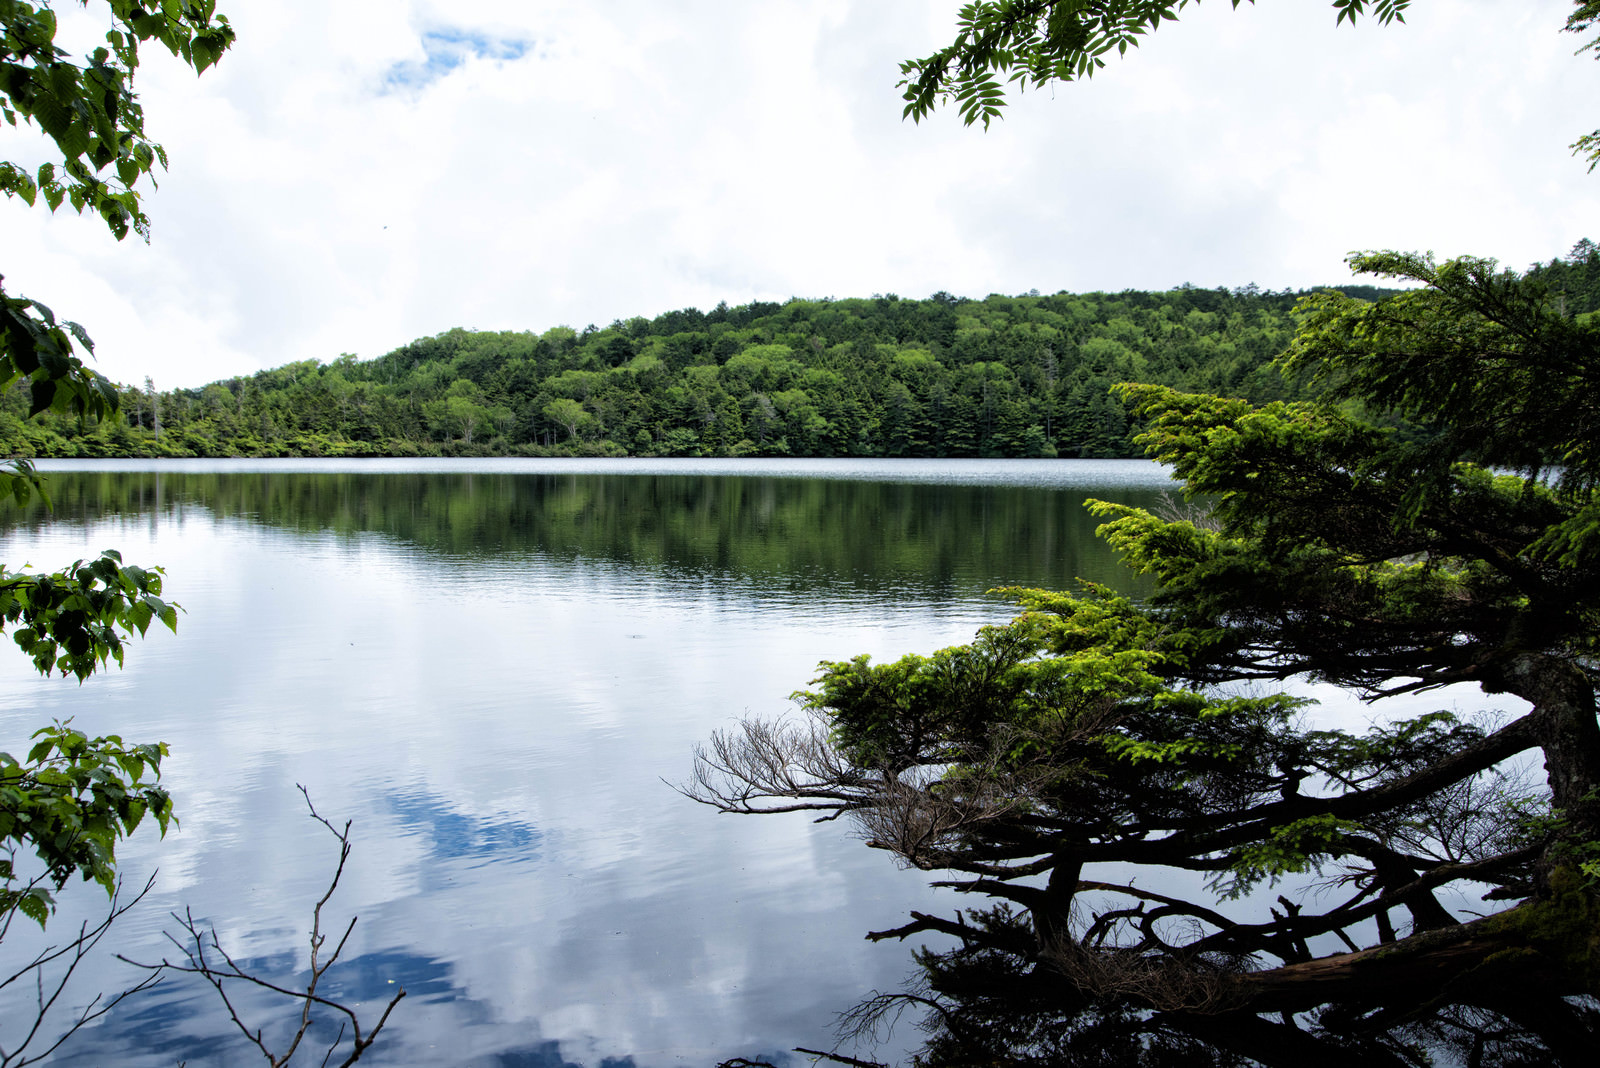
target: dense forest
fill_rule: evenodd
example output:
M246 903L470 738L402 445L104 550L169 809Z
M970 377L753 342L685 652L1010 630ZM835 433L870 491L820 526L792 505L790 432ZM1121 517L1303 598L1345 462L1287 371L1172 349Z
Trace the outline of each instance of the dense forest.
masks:
M576 331L561 326L541 333L452 330L368 360L307 361L189 389L122 388L120 413L106 420L82 422L48 412L30 421L22 388L0 400L0 450L23 456L624 456L1109 457L1138 455L1128 415L1108 387L1131 380L1264 402L1301 395L1271 363L1293 335L1298 292L1183 287L1171 291L1008 296L796 300L674 312ZM1532 268L1571 315L1600 308L1600 249L1585 239L1569 255ZM1353 298L1377 299L1387 291L1361 284L1339 287Z

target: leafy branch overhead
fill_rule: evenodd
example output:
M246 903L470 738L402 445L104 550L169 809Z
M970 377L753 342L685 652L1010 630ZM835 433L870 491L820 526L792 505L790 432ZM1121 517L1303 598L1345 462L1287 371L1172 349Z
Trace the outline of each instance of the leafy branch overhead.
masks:
M1007 104L1008 87L1023 89L1089 78L1113 55L1121 56L1197 0L976 0L960 8L954 40L929 55L901 63L904 116L919 122L941 106L954 105L964 124L989 126ZM1385 25L1403 21L1412 0L1331 0L1336 26L1368 16ZM1586 34L1600 21L1600 2L1577 0L1564 30ZM1594 167L1600 160L1599 130L1577 140L1571 148ZM1586 41L1578 51L1594 51L1600 59L1600 37ZM1228 0L1235 10L1242 0Z
M0 118L13 127L35 125L61 156L30 173L10 161L0 161L0 191L33 205L41 194L51 211L68 202L77 212L96 212L119 240L131 230L149 235L136 184L166 162L165 152L145 135L142 110L131 85L141 43L157 42L198 73L214 63L234 34L211 0L105 0L111 21L105 44L79 63L55 42L59 22L50 4L0 0ZM125 747L116 735L92 739L61 723L41 730L25 761L0 753L0 934L18 911L43 924L53 901L49 894L75 870L113 890L116 841L151 813L165 832L173 811L170 797L145 772L158 776L164 744ZM0 567L0 624L41 674L60 673L82 680L111 661L122 664L124 639L157 621L175 630L177 607L161 600L161 570L124 565L118 552L111 551L50 574ZM92 353L92 343L81 325L57 319L50 307L0 290L0 391L26 380L30 387L30 416L49 411L95 418L115 413L120 395L105 378L84 365L72 342ZM19 505L37 494L49 504L40 476L25 459L0 460L0 487ZM18 847L32 846L47 874L27 879L14 863Z
M1576 9L1569 19L1565 29L1570 32L1586 34L1600 26L1600 0L1578 0ZM1570 146L1574 153L1588 160L1591 174L1600 161L1600 128L1591 133L1583 136ZM1595 60L1600 60L1600 33L1583 42L1577 53L1593 52Z
M163 836L174 819L172 798L159 783L161 762L168 752L164 743L127 745L116 735L92 738L60 721L33 734L34 742L24 760L0 751L0 889L0 925L7 925L14 909L43 926L54 905L52 890L59 890L75 872L113 893L116 882L115 845L120 838L133 833L148 815L155 820ZM30 844L45 867L45 875L29 879L15 863L16 849Z
M78 213L95 212L120 241L131 230L148 239L150 222L141 207L138 184L168 164L164 150L146 135L143 111L132 85L141 43L155 42L198 73L210 67L234 41L234 31L211 0L105 0L111 24L103 45L79 62L57 44L58 17L50 4L0 0L0 119L12 127L34 126L52 143L59 158L30 171L11 161L0 160L0 192L34 206L41 196L52 212L67 203ZM51 410L98 418L117 409L117 392L102 376L86 367L74 349L73 339L89 354L94 349L85 331L76 322L57 320L52 310L37 302L0 291L0 390L23 378L32 386L30 414Z
M1092 77L1113 51L1120 57L1166 21L1174 21L1191 0L977 0L962 7L957 17L957 35L951 44L924 58L901 63L904 115L919 122L941 104L954 103L967 126L980 121L986 128L1006 104L1004 82L1025 88ZM1332 0L1338 24L1369 12L1383 24L1401 20L1411 0ZM1242 0L1228 0L1236 10Z
M7 388L19 379L28 381L30 388L29 416L48 410L85 417L103 418L116 412L119 397L115 386L103 376L85 365L73 350L73 337L91 354L94 346L81 325L70 321L58 322L52 310L37 301L9 296L0 287L0 388Z
M110 659L123 664L123 640L131 633L145 634L151 622L157 620L175 632L178 607L160 599L162 570L123 564L118 552L108 549L97 559L87 562L81 560L56 573L13 572L0 567L0 629L12 625L12 639L33 661L38 672L47 675L54 669L82 681Z
M0 162L0 190L34 204L41 194L52 211L65 202L79 212L96 211L120 240L131 229L148 239L148 220L141 209L135 184L168 161L164 149L145 135L143 112L132 86L140 43L154 41L199 73L211 66L234 41L234 32L224 16L215 14L215 0L164 0L157 5L130 0L107 0L113 25L106 34L107 46L95 49L81 65L56 44L57 17L48 2L37 4L0 0L0 115L9 125L34 124L54 143L60 155L59 163L44 163L33 175L11 162Z

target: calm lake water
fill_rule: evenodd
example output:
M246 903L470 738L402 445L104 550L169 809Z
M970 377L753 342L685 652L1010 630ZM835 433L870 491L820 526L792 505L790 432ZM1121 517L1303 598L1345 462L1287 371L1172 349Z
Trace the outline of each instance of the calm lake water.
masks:
M161 841L144 829L120 850L130 882L159 869L155 892L115 930L115 949L139 960L160 957L170 910L192 908L250 968L288 980L300 966L311 909L336 861L332 840L306 817L297 782L334 821L352 820L355 849L331 915L361 918L330 992L373 1013L397 983L410 992L364 1065L711 1065L735 1055L805 1063L790 1047L832 1048L834 1014L910 972L910 945L865 943L865 932L900 925L908 912L957 906L834 823L718 815L671 790L689 775L693 746L747 713L782 714L822 659L889 658L968 640L977 626L1010 618L1009 604L985 592L999 585L1066 587L1076 576L1128 585L1082 506L1086 496L1150 505L1170 483L1154 464L1112 461L450 461L50 463L54 514L5 512L0 561L53 568L114 546L131 562L164 565L181 626L132 645L126 667L77 684L33 677L19 652L0 658L0 746L17 753L32 728L68 716L83 730L171 744L166 776L183 824ZM218 1065L252 1061L209 989L172 982L126 1003L57 1053L61 1064ZM138 977L105 953L74 987L79 1002ZM59 936L105 901L78 885L48 932ZM908 1021L876 1055L891 1058L917 1039ZM291 1012L252 1016L269 1031ZM15 1011L0 1002L0 1042Z

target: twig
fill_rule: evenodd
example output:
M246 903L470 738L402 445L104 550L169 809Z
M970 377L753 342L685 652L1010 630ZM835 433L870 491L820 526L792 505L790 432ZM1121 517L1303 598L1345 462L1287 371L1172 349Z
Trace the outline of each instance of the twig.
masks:
M887 1066L879 1062L858 1059L836 1053L832 1053L800 1047L795 1047L793 1051L808 1055L833 1061L839 1063L854 1066L854 1068L887 1068Z
M104 1015L127 997L153 986L160 981L160 975L151 975L109 998L97 994L78 1014L71 1024L42 1050L31 1054L27 1050L39 1036L49 1013L61 997L77 969L118 918L141 901L152 889L156 877L152 874L142 889L130 901L120 902L121 884L113 888L110 905L104 918L92 926L85 920L76 937L60 947L51 946L41 951L27 964L0 982L1 990L31 974L35 988L35 1013L26 1033L15 1048L0 1047L0 1068L20 1068L46 1059L78 1030ZM46 966L65 959L64 970L47 986L44 980ZM9 928L10 915L0 929L0 938Z
M270 982L242 968L221 945L214 926L203 926L187 908L183 915L172 914L185 933L183 941L168 931L167 937L183 954L184 962L177 963L165 958L157 965L128 962L157 974L167 971L201 976L216 991L235 1026L263 1054L272 1068L282 1068L291 1061L313 1023L313 1006L322 1006L344 1016L339 1031L322 1058L322 1065L327 1068L349 1029L353 1046L336 1068L347 1068L360 1059L376 1040L397 1004L407 995L403 987L387 1002L377 1023L365 1035L357 1014L349 1006L316 993L322 978L341 956L358 920L352 917L330 952L323 956L327 938L322 929L323 911L339 885L351 849L349 820L340 830L316 810L304 785L299 786L311 816L339 841L339 859L327 889L314 905L309 944L310 977L303 989L293 989ZM300 1003L299 1023L284 1052L276 1054L263 1037L263 1030L246 1025L228 992L228 983L238 981ZM208 958L208 951L221 959Z

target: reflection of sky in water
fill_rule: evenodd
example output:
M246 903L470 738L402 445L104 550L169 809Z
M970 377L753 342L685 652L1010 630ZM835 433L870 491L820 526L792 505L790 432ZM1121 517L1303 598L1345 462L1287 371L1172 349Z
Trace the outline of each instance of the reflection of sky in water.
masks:
M394 795L388 798L389 809L400 821L399 835L418 835L429 843L428 853L440 860L465 860L476 866L497 861L513 863L538 859L542 834L526 823L511 817L481 817L453 812L445 799L422 794L412 795Z
M71 715L82 730L171 743L167 775L183 825L162 842L143 831L121 850L130 878L160 867L156 894L119 925L117 949L139 960L162 956L168 910L192 907L238 957L284 977L299 969L310 911L337 859L331 838L308 819L294 784L304 783L324 816L354 820L352 859L330 908L335 924L359 914L346 967L329 978L373 1015L394 983L410 991L371 1058L382 1065L709 1065L735 1055L776 1059L792 1046L831 1047L833 1015L873 989L894 988L912 967L907 945L865 943L866 931L899 926L909 909L951 911L960 902L853 839L842 824L812 825L802 814L766 819L723 817L680 798L668 785L688 777L692 746L747 713L780 714L822 661L868 652L879 660L968 640L977 626L1009 617L1008 606L975 588L920 585L914 573L878 579L812 575L756 583L717 568L636 568L621 560L523 550L447 554L384 534L288 531L241 517L221 519L193 503L160 512L0 537L0 560L54 565L115 545L133 562L160 561L170 572L168 594L186 607L177 636L157 632L130 651L127 669L77 685L30 677L20 656L0 657L0 744L14 751L29 729ZM226 1065L247 1060L208 990L175 982L103 1020L62 1052L63 1063ZM100 902L78 891L51 925L54 934ZM918 1038L908 1019L878 1056L891 1058ZM113 963L94 976L106 988L124 979ZM14 932L5 953L22 952L31 936Z
M723 476L839 480L956 485L1016 485L1084 489L1123 487L1166 489L1172 485L1165 468L1140 460L901 459L897 460L744 458L738 459L647 458L473 458L243 459L226 460L119 460L115 459L39 460L36 465L43 471L149 471L158 465L160 470L175 472L232 472L375 473L643 475Z
M183 824L163 842L141 832L121 850L129 875L161 869L155 895L118 926L116 950L145 961L163 955L168 910L191 906L241 959L286 976L299 965L311 909L335 862L333 841L307 818L294 784L304 783L325 816L354 820L354 854L330 910L335 920L360 915L345 971L329 977L375 1012L392 979L410 992L374 1054L374 1064L595 1065L711 1064L734 1055L773 1057L795 1045L831 1047L833 1015L872 989L893 987L910 968L909 946L866 944L864 933L902 923L907 909L948 907L920 873L900 871L837 824L721 816L684 800L666 785L688 777L692 745L746 713L782 713L821 661L868 651L879 659L968 639L978 625L1007 618L1006 604L978 593L919 588L912 577L831 585L819 603L812 576L756 585L716 569L639 570L619 561L532 552L462 556L421 549L380 533L353 536L288 531L187 506L84 525L60 523L0 540L0 560L54 564L116 545L130 561L163 563L171 597L185 606L178 635L156 634L131 649L127 669L77 685L29 677L19 657L1 659L0 732L7 744L54 716L74 716L79 728L171 743L167 775ZM236 1045L210 992L175 982L103 1020L61 1053L64 1063L225 1064L256 1055ZM51 930L65 930L94 896L74 893ZM95 981L118 983L120 967L107 963Z

